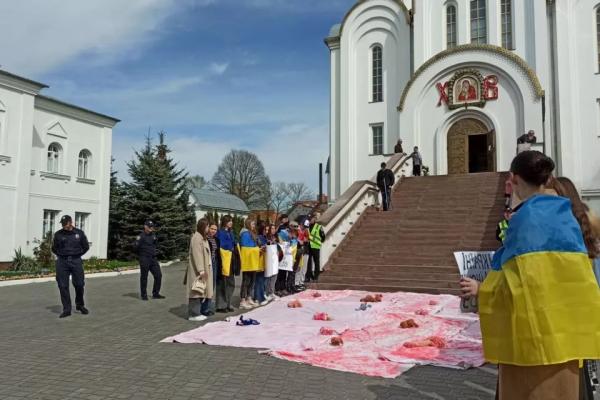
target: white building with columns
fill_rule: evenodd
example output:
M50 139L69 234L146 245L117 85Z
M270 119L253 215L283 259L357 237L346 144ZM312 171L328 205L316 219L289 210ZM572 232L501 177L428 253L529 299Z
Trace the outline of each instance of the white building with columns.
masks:
M91 244L87 257L106 258L107 247L112 129L119 120L39 94L46 85L0 70L0 225L2 229L2 239L0 243L0 262L11 261L15 250L20 248L25 254L31 254L35 245L35 241L43 238L45 233L60 229L60 216L67 214L72 216L76 225L85 231Z
M532 129L538 138L534 148L545 152L557 162L557 173L572 179L592 207L600 210L600 0L359 0L333 28L325 41L330 50L331 70L331 101L329 191L332 199L337 199L355 180L370 179L393 150L398 139L402 139L404 151L408 153L417 145L431 174L444 174L507 170L516 152L517 138Z

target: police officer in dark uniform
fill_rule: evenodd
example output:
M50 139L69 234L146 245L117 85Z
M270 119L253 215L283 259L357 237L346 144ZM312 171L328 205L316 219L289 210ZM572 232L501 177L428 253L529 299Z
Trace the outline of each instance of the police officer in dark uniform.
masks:
M72 281L76 295L75 299L76 309L85 315L90 312L84 307L84 274L82 257L89 249L89 243L83 231L78 229L73 226L72 218L68 215L64 215L60 221L63 228L54 234L52 250L57 257L56 266L56 278L60 293L63 310L59 318L64 318L70 316L72 311L72 307L69 286L69 277L72 276Z
M165 297L160 294L162 275L160 267L157 258L157 239L154 231L156 226L155 222L151 220L147 220L144 224L144 230L137 237L135 243L135 248L139 258L140 268L140 288L142 300L148 300L147 291L147 281L149 272L153 275L154 281L152 295L153 299L164 299Z

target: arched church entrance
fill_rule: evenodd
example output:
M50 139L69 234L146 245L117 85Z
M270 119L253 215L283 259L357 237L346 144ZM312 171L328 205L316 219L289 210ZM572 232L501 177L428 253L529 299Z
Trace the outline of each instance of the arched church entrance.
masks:
M454 123L450 128L447 137L447 148L448 170L448 174L459 174L483 172L492 172L496 170L495 149L495 132L492 128L491 132L484 123L474 118L463 118Z

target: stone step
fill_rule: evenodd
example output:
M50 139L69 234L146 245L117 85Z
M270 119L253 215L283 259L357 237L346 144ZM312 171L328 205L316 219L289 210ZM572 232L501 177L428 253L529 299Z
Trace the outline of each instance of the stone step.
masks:
M310 285L310 288L321 290L355 290L379 293L378 292L384 293L403 292L425 293L432 294L443 294L460 295L460 289L444 288L434 288L423 286L413 286L409 287L393 286L378 286L354 284L336 283L338 284L330 283L318 283Z

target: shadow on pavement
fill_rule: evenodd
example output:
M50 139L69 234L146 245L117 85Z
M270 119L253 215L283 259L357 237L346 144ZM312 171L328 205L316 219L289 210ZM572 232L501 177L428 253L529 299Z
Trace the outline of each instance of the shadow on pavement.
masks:
M53 305L55 306L50 306L46 307L46 309L55 314L61 314L62 310L62 306L58 305Z
M126 297L128 297L138 299L140 299L140 295L137 293L126 293L121 296Z

